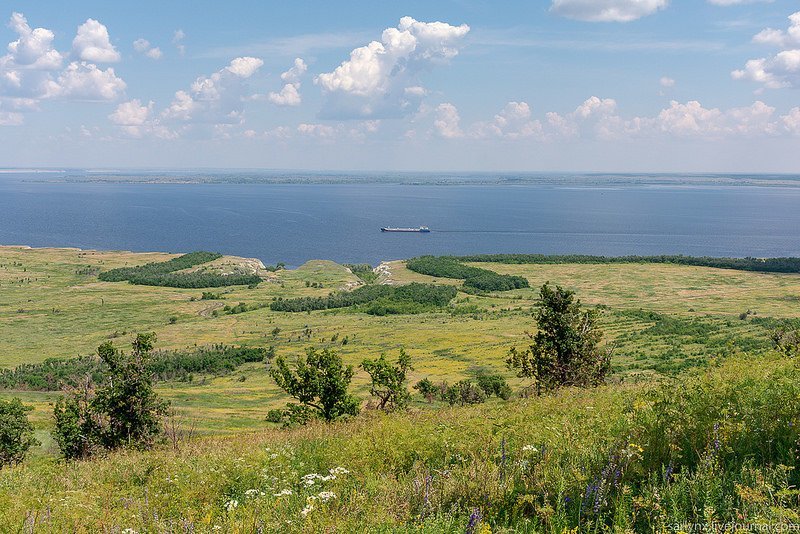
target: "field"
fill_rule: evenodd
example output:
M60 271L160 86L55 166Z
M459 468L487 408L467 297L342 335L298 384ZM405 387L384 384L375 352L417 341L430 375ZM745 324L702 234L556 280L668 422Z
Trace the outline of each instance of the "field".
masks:
M0 470L0 531L141 532L319 532L453 532L483 525L467 532L665 531L677 521L746 520L790 524L800 521L795 463L800 445L800 366L773 352L769 333L783 322L800 318L800 275L758 273L664 264L537 265L473 264L499 273L526 277L531 288L479 295L460 292L450 305L438 311L411 315L376 316L345 309L292 313L269 310L274 299L326 295L335 290L351 290L364 283L345 266L314 260L294 270L268 271L256 260L223 256L204 269L258 273L265 280L256 287L217 288L204 300L201 291L98 281L99 271L169 259L177 255L0 247L0 367L91 353L107 339L124 348L135 332L157 332L159 349L186 349L213 344L273 348L290 359L311 346L335 348L350 365L385 352L392 358L403 346L412 357L411 383L428 376L435 383L473 377L482 370L503 374L516 393L527 384L504 367L510 347L525 345L527 332L535 329L531 314L539 286L548 281L576 291L585 306L598 310L607 345L613 346L613 372L607 386L591 390L568 390L546 398L491 400L479 406L450 408L438 400L430 404L415 393L409 412L387 416L368 410L354 420L287 431L265 421L267 411L286 402L262 363L247 363L228 374L157 383L158 394L169 400L183 429L192 428L196 437L169 442L149 452L123 451L85 462L63 463L50 434L56 392L0 390L0 398L19 397L30 406L40 445L23 465ZM399 285L415 282L459 285L460 281L419 275L397 260L380 265L376 283ZM357 397L369 398L366 373L358 369L353 384ZM248 311L226 313L241 302Z
M347 363L357 365L365 358L406 347L413 359L412 382L422 378L455 381L485 369L504 373L515 388L524 384L504 368L508 350L525 342L525 333L534 327L529 313L539 286L547 281L575 290L586 306L599 307L607 342L614 344L615 382L656 374L673 374L685 368L705 365L709 357L734 352L759 353L769 348L768 333L778 318L800 318L800 275L755 273L696 267L639 264L581 265L528 265L474 264L500 273L522 275L530 281L531 288L479 296L460 293L449 310L437 313L378 317L342 310L296 313L274 312L265 307L233 315L219 313L226 304L268 305L275 297L322 296L336 289L350 289L362 282L349 269L328 261L311 261L297 269L271 273L259 269L255 261L225 256L211 265L224 271L241 264L260 272L266 280L255 289L241 287L214 289L223 300L200 300L202 290L143 286L97 281L98 271L168 259L176 255L0 247L0 366L13 367L21 363L91 353L102 342L110 339L125 347L133 332L156 331L159 348L180 349L215 343L249 346L274 346L279 354L297 355L310 346L337 348ZM202 432L221 433L261 428L266 411L284 401L262 364L247 364L231 375L160 384L160 391L181 414L192 418ZM396 285L413 282L459 284L457 280L437 279L410 271L399 261L381 265L379 281ZM44 430L48 426L52 393L22 392L23 398L37 407L33 417ZM360 371L354 381L358 394L367 398L366 375Z

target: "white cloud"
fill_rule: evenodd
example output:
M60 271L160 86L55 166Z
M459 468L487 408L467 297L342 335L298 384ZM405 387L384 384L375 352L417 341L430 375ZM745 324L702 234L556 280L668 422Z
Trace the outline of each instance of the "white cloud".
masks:
M791 109L787 115L781 117L781 120L785 129L790 133L794 135L800 135L800 107L796 107Z
M57 80L58 87L53 96L92 101L115 100L125 91L126 83L116 75L113 68L102 70L92 63L82 62L71 62L59 76Z
M800 11L789 16L789 26L787 30L781 30L770 28L764 29L753 37L753 43L773 46L782 49L773 56L751 59L746 62L743 69L735 70L731 73L732 77L737 80L747 80L762 84L765 88L774 89L800 86Z
M506 104L502 111L496 115L491 122L479 122L470 127L470 136L478 138L491 137L497 137L511 139L527 138L533 136L541 137L543 133L541 121L531 119L531 109L527 103L513 101Z
M182 57L185 54L186 48L183 42L186 36L185 32L181 29L174 30L172 42L175 46L179 53Z
M159 47L152 47L150 42L144 38L140 38L133 42L133 46L135 51L144 55L152 59L158 60L162 57L163 53Z
M405 89L419 86L417 79L422 71L444 64L457 55L463 39L469 31L469 25L454 26L441 22L421 22L409 17L403 17L397 27L384 30L380 41L372 41L367 45L353 50L349 58L331 72L320 74L315 80L326 95L326 101L321 115L328 117L349 118L371 118L404 116L416 109L420 96Z
M283 87L280 92L271 92L267 95L267 99L273 104L281 106L297 106L301 104L302 100L299 90L301 84L300 80L307 70L307 66L303 59L296 58L291 68L281 74L281 79L286 83Z
M183 122L214 124L238 124L243 122L243 102L245 94L245 81L254 75L264 63L261 59L250 57L240 57L232 60L230 64L209 76L198 77L192 85L189 91L179 90L168 108L162 112L162 119Z
M306 73L308 68L306 62L301 58L296 58L293 65L290 69L286 71L281 74L281 79L285 82L290 83L294 83L299 82L301 77Z
M270 92L267 97L270 102L276 105L283 106L297 106L301 104L302 100L298 91L299 83L294 84L290 83L291 84L285 84L280 92Z
M111 43L108 31L106 27L98 21L90 18L84 23L78 27L77 34L72 43L73 53L76 57L82 60L97 63L105 63L116 62L120 60L121 56Z
M775 0L708 0L709 3L714 5L727 7L727 6L747 4L756 3L770 3Z
M595 22L629 22L654 13L667 7L669 0L552 0L551 11L558 15L577 20Z
M450 103L443 103L436 107L436 118L434 122L434 128L439 136L449 139L463 137L463 132L460 127L460 117L456 106Z
M661 78L659 82L662 88L670 88L674 87L676 82L673 78L667 77L666 76Z
M36 70L52 70L60 68L62 63L62 55L52 47L54 33L47 29L41 28L31 29L24 15L14 12L8 26L18 35L18 39L8 45L9 54L5 59L18 66Z

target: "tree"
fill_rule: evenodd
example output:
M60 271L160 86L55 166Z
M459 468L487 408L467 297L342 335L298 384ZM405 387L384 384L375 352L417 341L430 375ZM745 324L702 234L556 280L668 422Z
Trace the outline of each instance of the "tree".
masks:
M298 357L294 371L290 369L284 356L278 356L270 370L270 374L275 381L286 393L295 398L303 405L316 411L318 416L327 421L332 421L344 415L355 415L360 411L359 401L347 391L354 373L352 366L345 366L337 353L328 349L318 351L314 348L309 348L304 357Z
M389 362L383 353L377 360L365 359L362 363L362 368L367 372L371 379L370 393L378 399L378 409L389 411L405 408L410 400L410 395L406 387L407 373L411 369L410 358L402 347L396 365Z
M426 399L428 403L432 402L434 397L440 388L433 384L433 383L428 377L422 379L415 384L413 388L419 391L422 396Z
M55 427L53 432L53 436L65 458L69 460L86 459L102 448L101 438L102 430L105 420L97 413L93 404L95 397L95 392L88 376L80 388L71 388L66 395L58 400L54 408Z
M86 458L102 448L111 449L127 446L149 448L162 431L161 419L167 412L168 404L157 396L153 387L153 368L152 351L156 336L151 334L136 334L132 344L132 351L128 354L119 350L110 342L102 343L97 350L98 355L107 368L102 386L95 390L88 378L81 388L71 391L62 399L57 402L54 410L55 426L54 436L64 456L69 459Z
M7 401L0 400L0 467L21 462L31 447L40 443L33 437L33 427L26 414L33 408L23 405L18 397Z
M487 397L494 395L504 400L508 400L510 397L512 392L510 387L502 376L497 374L491 374L479 373L476 378L477 385L483 390Z
M153 385L153 374L150 368L152 361L152 351L156 338L155 333L137 334L132 343L132 350L128 355L119 350L110 342L103 343L98 349L98 356L109 368L106 384L98 392L94 403L99 411L108 417L108 426L105 430L103 438L107 448L114 448L124 445L132 445L145 448L151 446L155 438L162 430L161 419L167 412L167 403L157 397Z
M582 310L580 301L576 299L574 293L559 286L554 289L546 282L541 288L534 315L538 325L538 332L534 335L529 334L531 345L522 352L513 347L506 363L522 377L534 379L537 394L564 386L592 387L601 384L610 370L610 350L600 349L599 344L603 335L597 324L596 311Z

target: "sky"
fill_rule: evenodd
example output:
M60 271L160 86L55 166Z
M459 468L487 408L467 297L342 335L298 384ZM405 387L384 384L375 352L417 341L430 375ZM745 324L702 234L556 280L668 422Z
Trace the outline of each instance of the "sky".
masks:
M0 168L227 168L366 171L695 172L800 173L800 3L795 0L514 0L499 2L456 0L382 2L148 1L132 3L77 0L71 1L3 2L0 60Z

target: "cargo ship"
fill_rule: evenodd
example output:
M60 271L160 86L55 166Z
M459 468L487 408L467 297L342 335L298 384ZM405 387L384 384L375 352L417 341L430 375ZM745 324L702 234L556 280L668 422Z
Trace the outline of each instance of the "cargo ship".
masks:
M421 226L417 228L405 228L383 227L381 228L381 232L391 232L414 233L430 233L431 230L426 226Z

